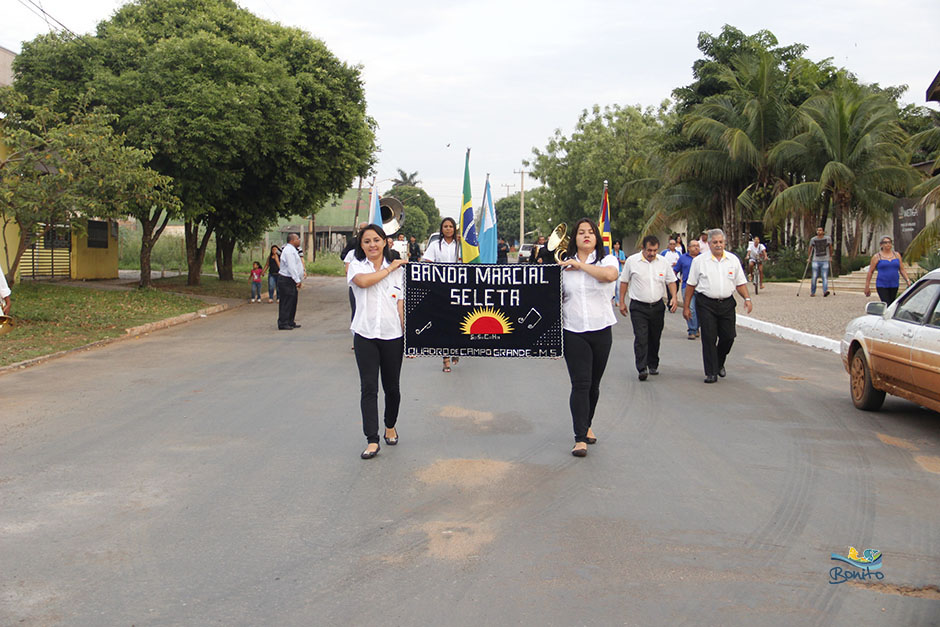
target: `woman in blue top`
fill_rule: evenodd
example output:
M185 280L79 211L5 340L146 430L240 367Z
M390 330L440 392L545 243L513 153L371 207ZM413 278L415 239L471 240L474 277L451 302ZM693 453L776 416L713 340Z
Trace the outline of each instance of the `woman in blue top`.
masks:
M908 287L911 283L902 263L900 254L893 250L892 239L886 236L881 239L879 252L873 256L867 273L864 293L866 297L871 295L870 284L873 273L877 270L876 288L880 300L889 305L895 300L899 287L899 275L904 277Z

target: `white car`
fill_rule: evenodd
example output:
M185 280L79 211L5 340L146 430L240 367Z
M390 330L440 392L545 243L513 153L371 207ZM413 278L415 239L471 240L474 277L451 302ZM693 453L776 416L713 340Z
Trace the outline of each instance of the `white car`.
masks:
M940 268L928 273L916 282L889 306L879 302L869 302L866 307L866 315L855 319L848 324L840 346L842 361L850 376L850 389L853 402L859 409L876 410L880 408L887 393L906 399L940 413Z

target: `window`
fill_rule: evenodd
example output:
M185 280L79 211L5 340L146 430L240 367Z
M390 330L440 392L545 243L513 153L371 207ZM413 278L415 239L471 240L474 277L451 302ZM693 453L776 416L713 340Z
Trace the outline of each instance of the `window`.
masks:
M107 222L103 221L88 220L87 231L87 240L89 248L108 248L108 243L109 235Z
M940 327L940 300L938 300L930 319L927 323L929 326L936 327Z
M924 322L931 307L940 291L940 283L936 282L926 282L919 286L908 296L898 306L893 317L897 320L901 320L920 324Z

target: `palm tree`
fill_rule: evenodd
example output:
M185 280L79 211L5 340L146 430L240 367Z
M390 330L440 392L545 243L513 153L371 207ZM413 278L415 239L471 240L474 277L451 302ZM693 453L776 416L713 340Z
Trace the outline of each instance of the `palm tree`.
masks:
M404 169L397 168L398 178L392 178L393 187L406 186L416 187L420 185L421 181L417 179L418 173L417 171L410 173L410 174L403 170Z
M916 181L916 173L908 164L903 146L905 134L898 124L895 105L882 95L870 92L857 85L843 81L834 91L821 93L808 99L800 106L797 129L801 132L792 139L779 142L771 152L771 160L803 174L804 180L780 192L770 204L765 215L765 223L778 223L786 216L822 204L831 209L835 223L835 271L841 268L845 220L853 216L859 219L886 219L896 199L893 194L901 194Z
M912 136L909 141L909 145L923 147L932 154L934 160L930 170L932 175L913 188L912 195L921 198L917 206L923 211L931 204L940 205L940 123L933 127ZM912 241L905 252L905 258L908 263L916 262L936 248L940 239L940 216L925 226L921 231Z

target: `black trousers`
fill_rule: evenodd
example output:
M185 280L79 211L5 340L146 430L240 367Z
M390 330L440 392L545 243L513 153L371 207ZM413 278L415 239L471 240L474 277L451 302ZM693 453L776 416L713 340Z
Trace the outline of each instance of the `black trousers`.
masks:
M569 402L576 442L586 442L588 430L591 426L599 396L599 386L606 367L612 343L611 326L600 330L578 333L564 330L564 354L572 386Z
M699 324L705 376L717 376L719 369L725 366L726 358L730 351L736 335L735 324L736 317L735 312L736 303L733 296L725 299L712 299L696 293L695 300Z
M355 315L356 305L356 301L354 293L351 286L348 289L348 294L350 303L351 311L351 322Z
M400 375L403 358L404 342L403 337L391 340L369 339L355 333L354 340L355 354L360 377L361 391L360 403L363 427L363 432L369 443L379 443L378 424L378 383L380 374L385 397L384 423L386 428L394 428L397 422L401 397L400 390Z
M899 286L891 287L875 287L880 300L889 305L896 299L899 288Z
M295 324L294 320L296 312L298 293L296 284L292 278L278 275L277 282L277 286L279 301L278 329L289 328Z
M634 347L636 368L640 372L649 367L659 368L659 352L662 332L664 327L665 306L661 300L653 303L646 303L631 299L629 307L631 321L634 334Z

